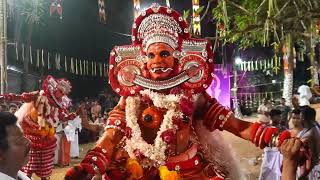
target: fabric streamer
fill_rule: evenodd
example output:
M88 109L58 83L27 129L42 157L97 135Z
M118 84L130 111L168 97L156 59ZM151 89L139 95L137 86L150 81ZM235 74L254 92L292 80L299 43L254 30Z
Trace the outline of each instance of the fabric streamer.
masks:
M40 65L40 51L38 48L36 51L37 56L37 60L36 65L38 68Z
M67 59L66 55L64 59L65 65L65 72L69 71L68 70L67 63Z
M50 11L50 16L55 15L53 14L57 14L58 15L60 19L62 19L62 15L63 9L62 4L62 0L51 0Z
M30 64L33 64L32 49L31 46L29 46L29 54Z
M197 35L201 35L201 31L200 14L198 12L199 7L200 9L199 0L192 0L193 13L192 16L192 26L193 34Z
M139 15L140 7L140 0L133 0L134 12L134 18L135 18Z
M98 12L99 16L99 22L103 24L106 24L106 17L105 8L105 4L104 0L98 0L98 8L99 14Z

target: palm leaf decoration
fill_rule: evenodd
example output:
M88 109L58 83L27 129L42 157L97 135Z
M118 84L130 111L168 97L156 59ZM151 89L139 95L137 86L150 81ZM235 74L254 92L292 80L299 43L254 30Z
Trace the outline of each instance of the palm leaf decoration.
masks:
M17 8L18 8L18 10L20 15L25 18L25 22L28 24L43 25L45 21L44 20L45 17L47 13L47 9L45 8L49 8L48 4L50 4L44 0L19 0L20 2Z

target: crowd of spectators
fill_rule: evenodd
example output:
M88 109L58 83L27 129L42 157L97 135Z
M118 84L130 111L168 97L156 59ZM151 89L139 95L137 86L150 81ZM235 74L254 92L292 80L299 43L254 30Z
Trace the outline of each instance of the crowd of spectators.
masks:
M119 100L118 96L114 94L110 94L102 92L96 97L98 98L91 98L85 97L84 99L73 102L73 106L76 110L81 104L85 106L85 110L88 116L88 123L93 124L99 125L100 124L104 124L108 116L108 114L117 104ZM96 141L99 136L99 132L95 132L91 130L85 128L80 132L79 137L79 142L80 144L85 143L92 141Z
M13 114L19 109L22 104L21 102L12 102L8 103L6 102L2 102L0 105L0 112L9 112Z

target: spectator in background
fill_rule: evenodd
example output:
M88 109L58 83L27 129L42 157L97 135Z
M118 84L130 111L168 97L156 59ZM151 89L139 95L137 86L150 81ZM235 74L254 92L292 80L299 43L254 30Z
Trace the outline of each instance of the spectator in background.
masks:
M269 115L272 108L271 104L269 103L267 99L263 99L263 103L258 107L258 115L259 113L258 118L259 118L258 121L260 121L262 123L269 124L270 122L270 118L269 118L270 116Z
M27 164L28 160L29 150L29 141L24 137L22 132L16 124L17 118L13 114L6 112L1 112L0 115L0 180L15 180L16 178L24 180L31 180L25 174L19 171L23 166Z
M299 133L303 130L303 127L300 116L300 109L298 108L294 109L293 109L291 113L291 117L290 122L291 120L292 128L290 130L291 137L297 137Z
M101 114L102 108L98 101L99 100L95 100L93 103L92 107L91 108L91 109L90 113L91 111L91 116L94 123L100 116L101 118Z
M4 112L8 111L8 109L7 105L3 104L1 104L1 111L0 112Z
M304 129L299 133L298 133L297 137L301 138L302 142L310 147L312 153L311 162L311 168L308 172L303 169L299 169L298 173L299 177L306 178L310 180L314 180L318 179L318 175L313 168L314 167L318 164L319 159L320 145L320 135L319 126L317 122L315 120L316 115L316 111L312 108L309 106L304 106L300 107L300 118Z
M9 111L12 115L13 114L17 111L18 107L18 106L14 104L10 104L9 107Z
M3 105L1 103L0 108L0 112L4 112L5 111Z
M278 148L276 147L265 147L264 150L264 156L262 161L260 174L259 179L260 180L281 180L281 172L282 158L283 158ZM281 131L285 130L285 128L280 124L281 120L281 111L277 109L272 109L270 112L271 125L277 127Z
M289 128L288 117L288 115L291 110L291 108L285 104L285 98L281 98L280 105L279 105L275 108L281 111L281 125L287 127L285 128Z
M107 107L107 99L105 95L105 92L103 91L99 94L98 99L98 101L101 107L101 114L103 117L103 114L105 111Z

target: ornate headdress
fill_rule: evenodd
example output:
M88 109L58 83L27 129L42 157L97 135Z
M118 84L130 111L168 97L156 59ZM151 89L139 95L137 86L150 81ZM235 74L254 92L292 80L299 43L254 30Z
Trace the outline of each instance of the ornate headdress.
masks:
M171 9L166 7L162 7L157 4L153 4L150 8L142 12L136 19L133 25L132 30L132 38L133 44L141 44L145 52L151 44L158 42L162 42L167 44L174 49L177 49L181 44L182 39L185 39L190 37L188 26L186 22L179 13Z
M115 92L123 96L128 96L137 94L141 89L162 90L166 90L178 86L185 89L189 89L195 92L201 92L208 88L212 80L213 65L212 48L209 42L204 39L196 39L190 38L188 24L177 11L167 7L163 7L153 3L151 7L141 12L134 22L132 28L132 45L117 46L110 52L109 69L109 77L110 83ZM157 42L165 43L175 50L173 56L179 60L179 64L176 70L176 75L170 79L158 81L148 79L144 68L147 58L145 54L150 45ZM197 73L190 73L192 69L198 69Z
M60 108L67 108L71 105L71 101L67 95L71 92L71 88L72 88L71 84L68 80L61 78L63 79L56 79L54 78L50 75L48 75L45 79L42 84L42 86L44 93L47 97L48 98L50 103L54 103L55 104ZM57 91L60 90L64 95L61 97L56 97L55 92Z

